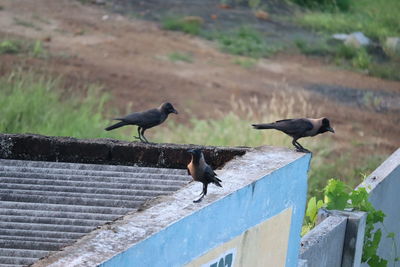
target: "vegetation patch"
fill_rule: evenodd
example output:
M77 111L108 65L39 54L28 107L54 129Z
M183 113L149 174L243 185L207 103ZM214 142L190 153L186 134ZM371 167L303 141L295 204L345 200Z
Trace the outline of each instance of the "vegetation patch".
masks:
M356 31L360 31L369 37L378 40L382 40L387 37L396 36L400 36L400 21L398 18L398 10L400 10L400 1L396 0L375 1L373 0L358 0L356 1L351 1L348 12L339 12L335 11L331 12L323 12L319 11L309 12L299 15L296 20L302 25L310 28L314 30L330 33L336 33L340 32L345 33L350 33Z
M99 87L91 86L85 89L85 95L73 95L70 90L65 91L61 90L61 79L51 79L45 76L36 74L32 72L23 72L17 70L9 75L0 78L0 105L2 108L2 115L0 118L0 132L5 133L34 133L47 135L64 136L69 136L81 138L114 137L123 137L115 135L118 133L108 133L103 130L107 123L103 115L104 105L109 98L106 94L100 92Z
M386 57L382 59L382 55L363 47L357 48L336 43L330 43L325 40L311 44L303 40L296 40L295 44L301 53L310 56L316 56L327 57L331 62L344 67L362 71L369 75L386 79L396 80L400 80L400 61L391 59Z
M323 10L332 11L337 10L346 11L350 8L352 0L290 0L293 2L301 6L306 7L312 9Z
M1 42L0 43L0 54L12 54L19 53L21 50L21 46L20 42L11 40L5 40Z
M234 63L238 65L239 65L244 68L249 69L253 67L257 64L257 60L252 58L237 58L233 60L233 64Z
M188 53L178 52L173 52L168 55L168 59L173 62L184 62L191 63L193 62L193 58L192 54Z
M163 29L175 31L180 31L189 34L194 35L198 35L201 33L202 23L203 23L201 19L194 19L198 17L190 17L192 16L187 17L173 16L175 17L169 16L171 17L167 17L162 20L162 25Z
M214 39L217 40L222 51L232 54L237 55L246 56L254 58L258 58L271 55L281 49L277 47L268 46L264 38L261 33L250 27L243 26L239 28L229 32L225 33L220 32L214 35Z

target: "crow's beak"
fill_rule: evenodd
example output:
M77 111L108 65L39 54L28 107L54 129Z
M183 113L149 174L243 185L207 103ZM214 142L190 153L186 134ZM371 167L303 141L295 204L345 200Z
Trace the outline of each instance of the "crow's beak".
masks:
M332 127L328 127L327 130L333 133L335 133L334 129Z
M175 109L173 109L172 113L177 114L178 114L178 111Z

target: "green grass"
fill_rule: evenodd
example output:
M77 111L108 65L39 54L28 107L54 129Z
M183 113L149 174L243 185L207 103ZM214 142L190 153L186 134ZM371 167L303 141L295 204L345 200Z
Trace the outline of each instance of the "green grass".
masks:
M100 89L94 86L90 86L83 91L88 92L84 95L77 95L71 94L73 88L63 92L60 88L62 80L58 79L50 79L44 76L28 72L15 71L9 75L0 78L0 105L2 108L2 116L0 116L0 132L5 133L31 133L60 136L71 136L81 138L114 137L123 137L117 133L108 133L103 130L110 122L104 119L103 113L104 105L108 98L107 95L100 93Z
M33 57L44 57L46 54L45 50L44 50L42 42L40 40L36 40L33 45L32 50L31 48L31 53Z
M193 61L193 57L190 53L174 52L169 54L168 55L168 59L173 62L181 62L192 63Z
M352 0L290 0L293 2L299 5L304 7L313 9L329 11L336 10L346 11L349 10Z
M0 54L13 54L21 52L22 48L20 42L12 40L5 40L1 42L0 43Z
M239 65L244 68L249 69L253 67L257 64L257 60L252 58L235 58L233 62L235 64Z
M334 12L330 13L326 12L309 12L301 15L296 19L300 24L315 30L330 33L339 33L337 32L350 33L356 31L361 31L369 37L372 38L381 40L387 37L394 36L400 36L400 22L399 17L400 1L396 0L386 0L382 1L368 0L359 0L351 2L350 10L347 12Z
M246 26L243 26L231 31L215 33L213 37L219 44L221 50L231 54L251 57L258 58L271 55L277 52L281 49L280 47L268 46L264 38L261 33L254 29Z
M188 34L195 35L199 35L201 32L202 22L199 20L194 19L190 19L190 17L185 17L173 16L175 17L170 16L163 19L161 23L163 28L163 29L175 31L180 31Z
M384 64L378 63L372 63L369 67L369 73L370 75L384 79L388 79L400 81L400 62L391 62L389 63Z
M8 39L0 42L0 54L25 54L33 57L42 58L46 57L48 54L43 46L43 43L39 40L34 41L36 42L17 40L8 40Z

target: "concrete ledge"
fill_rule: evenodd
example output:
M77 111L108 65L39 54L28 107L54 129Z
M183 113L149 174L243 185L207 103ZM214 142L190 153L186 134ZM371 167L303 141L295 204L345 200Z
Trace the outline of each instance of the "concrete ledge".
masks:
M330 267L341 266L343 247L345 237L347 218L340 216L330 216L314 228L301 239L300 259L307 261L307 267L315 267L328 266Z
M7 159L71 162L80 163L108 164L113 165L132 165L150 167L179 168L184 169L190 160L190 155L186 152L190 148L199 148L203 151L207 161L215 168L221 167L227 162L236 156L244 155L249 148L239 147L235 148L227 147L218 147L191 145L161 144L146 144L138 142L129 142L110 139L80 139L64 137L55 137L27 134L0 134L0 158Z

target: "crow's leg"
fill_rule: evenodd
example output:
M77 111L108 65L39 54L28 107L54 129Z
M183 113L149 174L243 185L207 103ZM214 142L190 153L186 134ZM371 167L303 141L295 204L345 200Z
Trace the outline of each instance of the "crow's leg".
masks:
M203 188L204 196L208 194L207 193L208 184L207 183L203 185Z
M141 127L138 126L137 130L138 132L138 136L134 136L135 139L140 139L142 141L140 133Z
M203 190L201 194L200 193L200 198L196 200L192 201L195 203L197 203L201 202L201 201L207 193L207 184L203 184Z
M144 133L146 129L144 128L142 128L141 133L141 137L144 138L140 140L144 142L146 143L150 143L144 135Z
M301 150L301 146L302 145L298 144L297 139L293 139L292 142L292 143L295 147L297 152L298 151Z
M199 199L195 200L192 201L195 203L197 203L202 202L200 201L204 198L204 194L201 194L201 197Z
M304 148L301 144L297 142L297 139L295 142L298 146L298 150L297 151L305 153L311 153L308 149Z

